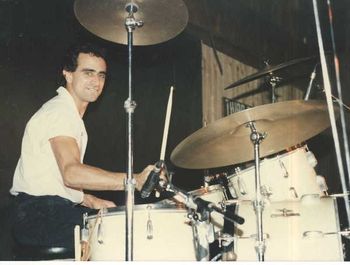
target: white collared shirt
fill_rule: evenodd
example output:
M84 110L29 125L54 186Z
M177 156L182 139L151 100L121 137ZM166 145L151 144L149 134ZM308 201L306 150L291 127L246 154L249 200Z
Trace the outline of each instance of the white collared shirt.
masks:
M68 91L62 86L57 89L58 95L45 103L32 117L27 124L22 141L21 155L18 162L14 175L13 185L9 193L16 195L20 192L24 192L28 194L37 196L50 195L56 195L70 200L75 203L81 203L83 200L83 191L70 188L64 185L63 179L50 144L49 139L59 136L68 136L75 139L80 150L81 158L82 163L85 152L88 138L84 123L79 114L78 110L72 97Z

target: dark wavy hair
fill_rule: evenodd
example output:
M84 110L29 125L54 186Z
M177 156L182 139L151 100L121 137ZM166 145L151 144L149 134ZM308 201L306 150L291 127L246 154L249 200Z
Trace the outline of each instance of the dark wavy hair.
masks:
M107 64L106 53L107 53L105 48L100 47L95 44L91 43L83 43L85 44L77 43L79 44L75 44L68 49L63 59L62 68L62 70L65 70L70 72L74 72L76 69L78 65L78 57L80 53L92 54L93 55L100 58L104 59Z
M62 70L67 70L65 71L73 72L77 69L78 63L78 57L80 53L92 54L93 55L100 58L104 59L107 65L107 50L104 48L92 43L86 42L88 43L76 43L69 47L66 52L63 58L60 71L61 73L58 81L59 85L65 86L66 84L66 80L62 74Z

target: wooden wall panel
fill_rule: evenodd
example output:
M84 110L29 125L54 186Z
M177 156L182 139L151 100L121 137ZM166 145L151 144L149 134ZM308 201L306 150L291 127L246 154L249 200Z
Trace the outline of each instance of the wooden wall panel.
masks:
M258 72L258 70L228 56L222 53L217 52L219 59L223 69L223 74L221 74L212 48L202 43L202 92L203 114L203 126L223 117L224 115L223 98L235 98L244 94L246 96L236 100L238 101L251 106L256 106L271 103L271 98L269 89L267 87L258 93L252 93L264 84L264 77L252 81L230 89L224 90L225 87L245 77ZM296 99L302 99L304 95L305 91L297 88L291 85L276 87L276 92L279 96L278 101L282 101Z

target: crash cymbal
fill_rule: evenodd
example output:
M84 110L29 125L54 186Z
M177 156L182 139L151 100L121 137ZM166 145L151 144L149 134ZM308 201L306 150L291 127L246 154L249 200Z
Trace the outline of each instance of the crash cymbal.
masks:
M284 68L297 64L311 60L316 58L316 56L312 56L314 57L308 57L296 59L286 62L280 64L276 66L268 67L267 68L263 70L246 77L240 80L235 82L228 86L224 88L225 90L231 88L244 84L248 82L253 81L261 77L265 76L269 74L277 71Z
M135 20L142 20L144 24L141 28L136 28L133 32L133 45L150 45L160 43L168 40L174 37L182 31L187 24L188 18L188 13L187 8L182 0L93 0L75 0L74 9L76 17L83 26L94 34L100 37L110 41L122 44L127 44L127 31L125 25L125 20L128 15L125 8L127 4L132 3L138 5L138 11L134 13Z
M260 158L273 154L300 143L314 136L330 126L327 104L323 102L314 100L307 101L301 100L293 100L291 101L279 102L271 104L262 105L235 113L214 122L200 129L182 141L173 151L171 155L171 161L177 166L192 169L201 169L212 168L231 165L246 162L254 159L254 146L250 139L251 129L245 125L249 122L254 122L258 132L267 134L266 138L260 143ZM335 108L337 114L339 108Z

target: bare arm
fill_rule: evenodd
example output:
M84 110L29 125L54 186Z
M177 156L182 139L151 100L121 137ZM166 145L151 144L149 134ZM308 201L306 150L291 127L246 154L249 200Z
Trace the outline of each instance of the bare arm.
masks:
M84 194L82 205L93 209L100 209L105 208L116 207L116 205L111 201L101 199L94 196L90 194Z
M125 173L107 171L102 169L84 164L80 162L80 150L74 138L65 136L60 136L50 139L50 143L64 181L64 184L69 187L78 189L97 190L124 190L124 179L126 175ZM139 174L135 174L136 184L136 188L140 190L147 177L148 173L153 169L153 166L148 166Z

